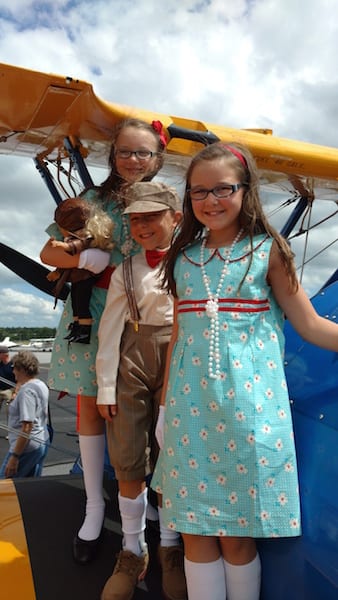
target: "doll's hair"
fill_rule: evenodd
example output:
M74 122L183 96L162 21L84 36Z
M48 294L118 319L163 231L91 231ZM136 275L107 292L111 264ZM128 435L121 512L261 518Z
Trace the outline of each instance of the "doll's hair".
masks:
M110 217L106 213L106 212L94 203L91 207L91 213L85 225L85 231L93 238L89 247L102 249L100 250L110 251L114 245L112 239L114 224Z
M55 221L59 227L71 233L77 234L80 239L92 238L90 246L99 248L103 250L111 250L113 246L112 235L114 223L102 208L94 203L90 203L80 197L74 197L72 198L67 198L58 205L54 213Z
M110 152L108 160L108 164L110 168L110 172L107 178L98 189L101 198L112 191L118 191L123 183L126 183L119 175L116 169L115 156L116 146L120 133L126 128L133 128L151 133L154 137L157 144L156 152L158 153L157 157L156 166L153 171L149 173L144 177L143 181L150 181L158 172L163 166L165 146L165 139L163 127L161 131L158 125L159 123L161 125L159 121L154 121L152 125L140 119L134 118L127 118L116 124L112 132L111 145Z
M229 143L217 142L204 148L193 157L186 174L186 185L183 203L183 216L178 233L173 242L163 262L164 287L175 296L176 290L173 272L176 259L179 253L186 247L202 237L205 228L203 224L195 217L189 192L192 174L196 166L202 162L210 162L222 159L226 162L227 167L231 167L235 171L239 183L245 184L242 205L239 217L239 222L246 236L250 237L251 249L253 245L253 237L258 234L266 233L276 241L281 254L282 260L288 273L291 291L297 291L298 283L293 259L294 255L287 242L268 221L264 213L259 194L259 175L255 161L249 149L238 143ZM247 273L251 264L252 254L248 266Z

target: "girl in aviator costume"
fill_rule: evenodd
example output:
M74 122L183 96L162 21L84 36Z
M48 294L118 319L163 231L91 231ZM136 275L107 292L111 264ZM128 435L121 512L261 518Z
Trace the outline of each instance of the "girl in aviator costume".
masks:
M167 526L183 533L185 553L185 568L189 600L203 600L208 597L217 600L258 600L260 592L260 562L255 543L255 537L299 536L301 531L296 458L288 394L283 364L284 343L283 320L285 314L298 332L307 341L334 351L338 350L338 326L318 315L297 280L291 251L287 243L267 222L260 203L258 175L251 152L240 145L216 143L204 149L194 157L188 171L181 229L165 259L166 288L175 296L175 316L173 334L169 347L157 434L161 452L152 482L154 489L163 495L164 522Z

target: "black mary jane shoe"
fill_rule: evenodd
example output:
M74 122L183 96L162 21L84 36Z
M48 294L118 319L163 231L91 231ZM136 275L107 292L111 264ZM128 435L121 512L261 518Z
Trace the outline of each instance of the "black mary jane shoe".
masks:
M69 343L76 343L89 344L90 342L91 329L91 325L77 325L76 329L73 331L72 335L68 339Z
M63 338L66 340L70 340L76 333L76 331L79 325L77 321L73 321L75 322L71 322L68 327L68 334Z
M102 532L99 537L93 540L87 541L88 540L83 540L76 535L73 540L73 557L76 563L84 565L87 564L93 560L96 557L100 541L102 537Z

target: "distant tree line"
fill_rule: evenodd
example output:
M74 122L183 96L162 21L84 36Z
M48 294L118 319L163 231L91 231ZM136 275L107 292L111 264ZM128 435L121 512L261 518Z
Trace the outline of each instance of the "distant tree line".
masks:
M44 338L55 337L56 332L56 328L42 327L15 327L11 328L5 327L0 327L0 341L6 337L10 337L10 341L21 342L27 341L33 338Z

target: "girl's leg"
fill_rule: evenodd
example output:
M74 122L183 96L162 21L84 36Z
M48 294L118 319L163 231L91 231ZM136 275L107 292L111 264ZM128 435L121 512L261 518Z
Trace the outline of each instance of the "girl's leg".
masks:
M261 567L259 555L257 553L255 540L251 538L220 538L220 543L224 560L227 593L229 600L259 600L260 595L261 577Z
M170 598L174 598L180 600L185 600L187 593L187 589L184 568L184 555L183 548L180 537L180 534L176 531L167 527L164 522L162 504L162 495L158 494L158 507L160 534L159 560L162 568L162 587L165 597Z
M212 600L226 600L225 574L223 560L220 554L220 550L218 542L218 538L209 536L202 536L183 534L185 553L184 563L188 595L189 600L204 600L207 598L212 598Z
M118 499L122 525L123 537L123 550L128 550L138 556L143 553L146 546L145 541L146 510L147 508L147 489L143 480L136 481L119 481L119 494Z
M105 440L105 424L97 409L95 397L81 396L80 403L80 432L79 439L85 489L87 498L86 507L86 515L82 526L78 533L78 537L82 540L87 541L95 540L99 537L103 523L105 506L103 495L103 483Z

